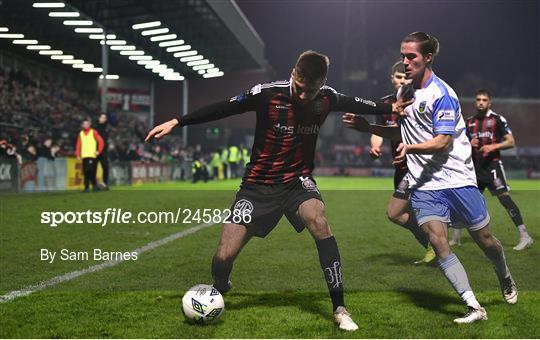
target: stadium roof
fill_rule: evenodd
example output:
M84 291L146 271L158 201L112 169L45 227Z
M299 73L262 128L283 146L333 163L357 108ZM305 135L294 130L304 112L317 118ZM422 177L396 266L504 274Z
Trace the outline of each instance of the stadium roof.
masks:
M266 64L263 42L234 1L212 0L59 0L9 0L0 2L0 38L0 48L35 56L40 54L44 61L70 69L74 68L100 74L103 38L106 31L109 45L109 74L124 76L154 76L180 80L184 77L198 78L216 76L232 71L263 68ZM21 34L24 36L12 36L8 34ZM176 78L169 75L176 74Z

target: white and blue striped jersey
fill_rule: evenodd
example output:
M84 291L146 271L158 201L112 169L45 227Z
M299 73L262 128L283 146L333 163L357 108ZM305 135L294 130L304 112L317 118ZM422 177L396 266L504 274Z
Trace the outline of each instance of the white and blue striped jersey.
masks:
M432 139L441 134L453 136L450 146L446 150L432 154L407 154L407 164L410 170L406 178L409 183L410 188L421 190L437 190L449 188L457 188L467 186L476 186L476 177L471 155L471 146L466 134L465 125L457 95L449 85L432 73L432 75L424 87L415 91L415 102L405 108L406 117L401 119L401 131L402 139L405 144L416 144L425 142Z

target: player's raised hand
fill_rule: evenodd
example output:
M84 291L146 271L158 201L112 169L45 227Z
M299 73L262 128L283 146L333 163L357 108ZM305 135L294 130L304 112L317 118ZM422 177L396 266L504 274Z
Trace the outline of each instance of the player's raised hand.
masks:
M393 112L398 114L401 116L407 116L403 109L414 102L414 98L415 90L412 84L408 83L401 87L401 92L400 96L397 101L392 104L392 108Z
M370 148L369 154L372 159L377 159L381 157L382 153L382 152L379 146L375 146Z
M346 113L342 116L342 120L346 127L355 129L356 130L362 132L369 132L370 130L370 125L368 121L364 118L360 116L353 113Z
M393 163L394 165L397 164L404 162L406 159L407 149L407 145L403 143L400 143L397 149L396 148L397 153L395 157L394 158Z
M145 142L149 142L152 138L154 138L158 139L170 133L175 126L179 123L177 119L173 119L169 121L168 121L153 128L147 135L145 139Z

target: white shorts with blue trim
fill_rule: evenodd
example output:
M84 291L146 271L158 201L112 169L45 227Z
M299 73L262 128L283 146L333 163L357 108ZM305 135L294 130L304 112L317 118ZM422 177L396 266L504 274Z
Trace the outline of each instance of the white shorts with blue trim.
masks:
M480 192L477 187L470 186L465 187L444 189L438 190L414 190L411 196L411 204L419 225L423 224L430 221L440 221L446 223L451 223L453 228L461 228L465 227L471 231L476 231L481 229L488 225L490 217L487 211L486 204L483 196Z

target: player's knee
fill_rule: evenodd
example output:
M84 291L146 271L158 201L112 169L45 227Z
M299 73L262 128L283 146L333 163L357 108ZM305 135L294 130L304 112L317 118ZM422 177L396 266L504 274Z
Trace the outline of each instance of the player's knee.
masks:
M323 215L319 215L308 221L307 220L308 226L313 235L318 239L323 239L332 236L332 234L327 221L326 217Z
M386 213L388 220L392 222L392 223L399 224L399 217L400 215L393 210L392 209L388 209L386 212Z

